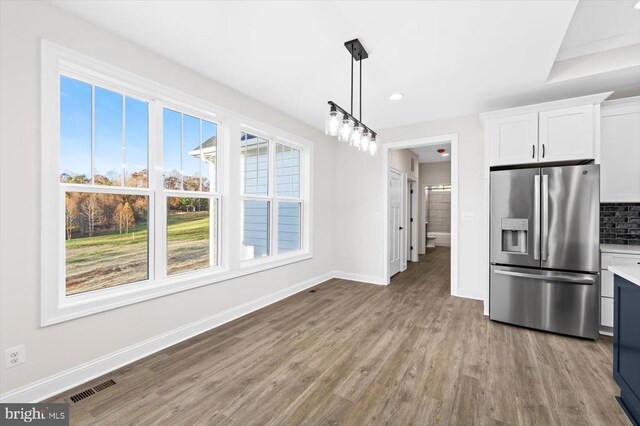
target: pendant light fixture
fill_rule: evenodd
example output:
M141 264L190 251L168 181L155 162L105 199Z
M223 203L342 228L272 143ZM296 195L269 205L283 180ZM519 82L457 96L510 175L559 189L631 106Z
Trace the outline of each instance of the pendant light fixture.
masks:
M374 156L377 152L378 148L377 134L362 122L362 60L367 59L368 54L358 39L345 42L345 46L351 55L351 107L349 112L332 101L327 102L330 106L329 112L326 118L326 134L336 137L343 142L347 142L353 147ZM354 76L354 61L359 62L360 73L359 102L359 119L353 115L353 106L354 92L353 88Z

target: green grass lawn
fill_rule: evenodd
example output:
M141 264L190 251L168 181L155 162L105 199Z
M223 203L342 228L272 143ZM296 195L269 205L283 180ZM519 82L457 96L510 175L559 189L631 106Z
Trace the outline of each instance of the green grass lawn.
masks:
M100 232L91 237L80 237L66 241L66 287L68 295L144 280L148 278L148 235L146 223L139 223L127 233L121 234L117 231ZM209 266L209 212L190 212L168 214L168 233L167 238L168 274L197 269Z

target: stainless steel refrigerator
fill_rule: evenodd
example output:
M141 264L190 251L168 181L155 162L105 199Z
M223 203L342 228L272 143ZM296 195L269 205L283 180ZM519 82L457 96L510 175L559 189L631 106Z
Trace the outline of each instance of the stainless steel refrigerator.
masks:
M578 165L568 166L492 171L490 177L491 198L490 215L490 319L548 331L594 339L598 336L600 283L599 236L599 165Z

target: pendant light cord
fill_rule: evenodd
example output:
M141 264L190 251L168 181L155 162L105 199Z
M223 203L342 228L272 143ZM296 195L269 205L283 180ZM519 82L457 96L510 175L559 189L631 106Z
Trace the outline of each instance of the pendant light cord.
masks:
M351 105L350 112L352 116L353 114L353 86L354 72L353 67L354 69L354 59L352 55L351 62Z
M360 60L360 67L359 86L359 107L360 111L359 118L362 123L362 60Z

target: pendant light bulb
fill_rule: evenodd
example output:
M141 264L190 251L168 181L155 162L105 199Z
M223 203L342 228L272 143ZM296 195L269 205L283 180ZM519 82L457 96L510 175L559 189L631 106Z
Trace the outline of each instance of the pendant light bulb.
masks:
M372 135L371 138L369 145L369 151L370 155L375 156L377 152L378 147L377 144L377 137L374 135Z
M351 146L360 149L361 140L362 136L362 129L361 125L357 122L356 122L351 135Z
M339 129L340 125L340 121L338 117L338 113L335 106L331 106L328 116L327 115L325 130L326 134L332 136L337 136Z
M344 115L342 123L340 128L339 135L339 140L345 142L351 141L350 140L352 129L352 125L351 121L347 115Z
M370 134L369 130L365 128L363 132L362 137L360 144L360 149L365 152L367 152L369 148L370 142Z

